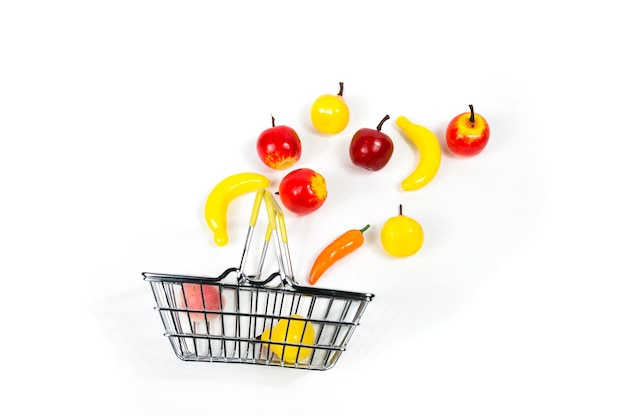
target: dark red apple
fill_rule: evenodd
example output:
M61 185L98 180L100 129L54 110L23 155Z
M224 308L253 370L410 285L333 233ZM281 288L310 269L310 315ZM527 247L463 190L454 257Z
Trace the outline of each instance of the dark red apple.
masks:
M383 123L390 118L387 114L380 122L376 129L366 128L362 128L355 133L352 139L349 150L350 158L353 164L370 171L378 171L387 165L394 151L394 145L389 136L381 131Z
M257 152L262 162L267 166L273 169L278 170L286 169L296 163L301 157L302 148L300 138L293 128L283 125L279 126L275 126L275 120L272 115L272 127L265 130L261 133L257 140L256 146Z

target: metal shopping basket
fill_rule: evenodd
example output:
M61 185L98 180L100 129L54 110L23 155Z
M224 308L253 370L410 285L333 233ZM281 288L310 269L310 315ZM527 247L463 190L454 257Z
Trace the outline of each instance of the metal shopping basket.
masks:
M256 194L251 218L239 267L228 268L218 277L205 277L150 273L143 273L144 279L150 283L165 330L176 356L185 361L239 363L316 370L332 369L345 349L374 294L316 288L298 285L293 274L283 213L270 192L263 189ZM268 219L265 237L261 244L257 267L253 274L245 273L261 205L266 207ZM268 250L275 250L278 270L265 277L263 270ZM225 282L230 275L232 283Z

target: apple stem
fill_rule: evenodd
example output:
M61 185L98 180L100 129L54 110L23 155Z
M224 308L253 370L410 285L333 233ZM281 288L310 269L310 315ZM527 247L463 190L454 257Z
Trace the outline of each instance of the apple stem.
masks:
M339 90L338 94L337 94L338 96L342 96L343 92L343 84L344 86L343 82L339 82L340 89Z
M400 204L399 207L399 215L403 215L402 204Z
M380 131L381 131L382 125L383 125L385 121L386 121L391 117L388 115L386 115L380 122L377 127L377 130Z
M473 105L470 104L469 106L470 110L470 116L469 120L472 125L472 127L474 127L475 117Z
M272 127L275 127L275 119L273 115L271 115L272 125Z

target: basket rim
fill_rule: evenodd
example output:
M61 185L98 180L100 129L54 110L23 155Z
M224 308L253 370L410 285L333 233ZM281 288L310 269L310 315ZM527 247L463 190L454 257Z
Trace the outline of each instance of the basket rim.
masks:
M213 284L236 287L252 288L257 287L266 290L291 291L301 294L346 298L355 300L366 301L371 301L375 295L367 292L360 292L296 285L284 285L280 287L273 287L262 284L254 284L247 280L243 283L221 283L222 280L232 273L239 273L239 268L227 268L223 273L216 277L161 273L147 272L142 273L144 281L159 282Z

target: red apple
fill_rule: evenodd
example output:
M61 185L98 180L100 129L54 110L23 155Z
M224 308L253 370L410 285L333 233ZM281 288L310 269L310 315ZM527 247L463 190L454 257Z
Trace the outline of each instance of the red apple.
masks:
M446 143L451 152L460 156L470 157L481 153L486 146L488 142L490 134L490 129L488 124L484 117L474 111L473 105L469 105L470 112L463 113L458 115L451 120L446 130Z
M349 152L351 161L355 165L371 171L378 171L388 164L394 150L394 145L389 136L381 131L383 123L390 118L387 114L380 122L376 129L366 128L362 128L355 133L350 144Z
M275 126L275 120L272 115L272 127L263 131L258 138L256 144L257 152L262 162L267 166L273 169L278 170L286 169L294 164L300 159L302 148L300 138L293 128L283 125L279 126Z
M211 311L219 312L225 306L226 302L224 295L220 295L220 291L217 286L209 285L204 285L192 283L183 283L182 288L178 302L179 307L183 309L189 309ZM206 314L196 312L188 314L193 321L203 321L205 318L211 320L219 315L208 313Z
M284 206L290 211L296 214L303 215L311 213L315 211L321 207L327 198L327 191L325 178L321 174L311 169L305 168L301 168L293 171L286 175L279 184L279 197Z

